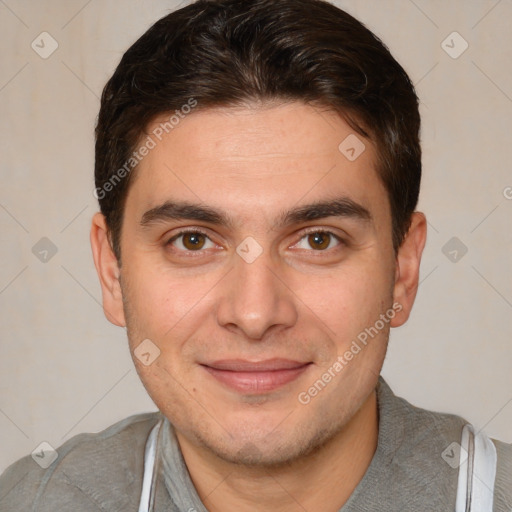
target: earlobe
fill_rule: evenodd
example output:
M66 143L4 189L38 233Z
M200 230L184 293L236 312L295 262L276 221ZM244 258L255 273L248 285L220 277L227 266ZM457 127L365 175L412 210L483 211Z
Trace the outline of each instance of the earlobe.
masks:
M98 212L93 216L90 235L90 238L94 261L102 289L103 305L104 314L109 321L114 324L121 327L125 327L125 321L123 304L121 287L119 282L120 274L117 258L112 250L108 235L108 231L105 218L102 214Z
M425 215L420 212L413 212L411 219L411 224L407 234L398 252L396 259L396 265L394 291L393 297L395 303L401 304L401 310L391 322L391 327L397 327L404 324L408 319L415 300L419 281L419 272L422 255L426 240L427 225Z

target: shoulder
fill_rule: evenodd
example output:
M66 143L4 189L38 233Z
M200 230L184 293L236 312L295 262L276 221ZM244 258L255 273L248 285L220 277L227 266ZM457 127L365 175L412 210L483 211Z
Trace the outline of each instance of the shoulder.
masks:
M133 502L137 503L142 478L145 443L151 429L162 417L159 412L131 416L97 433L88 433L75 436L56 449L57 458L45 470L29 455L12 464L0 477L0 512L11 510L63 511L102 510L133 510Z
M400 483L409 482L413 484L423 483L425 488L436 489L438 497L445 496L443 503L439 503L439 507L454 504L454 491L458 485L460 465L460 453L463 428L471 422L458 415L424 409L413 405L406 400L393 394L388 384L380 382L379 387L379 395L385 404L383 408L388 416L383 422L383 427L389 430L387 437L395 438L395 449L391 455L392 459L391 468L396 467L395 471L401 474ZM494 490L496 511L512 510L512 445L491 438L496 449L497 457L496 477Z
M383 402L380 410L388 416L383 418L382 425L386 428L393 431L398 438L397 442L399 451L407 450L413 453L424 447L429 447L422 455L437 454L436 461L438 463L443 450L453 442L460 442L463 427L469 422L465 419L455 414L434 411L415 406L403 398L396 396L386 382L381 378L378 389L379 400Z
M379 419L379 452L385 464L386 476L377 475L382 494L405 509L414 510L446 510L455 508L455 494L458 482L458 458L457 446L460 442L463 428L467 421L462 417L452 414L428 410L414 405L393 393L387 384L382 379L378 386L379 409L381 415ZM427 494L429 498L428 507L424 500Z

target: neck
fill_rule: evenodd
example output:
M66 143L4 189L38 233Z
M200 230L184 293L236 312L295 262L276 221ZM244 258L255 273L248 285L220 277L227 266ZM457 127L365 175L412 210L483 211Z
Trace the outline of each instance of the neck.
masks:
M194 485L206 508L211 512L256 512L270 510L278 512L287 512L307 510L318 510L320 504L323 511L336 512L345 504L367 471L377 447L378 433L378 407L376 393L374 389L362 406L341 431L313 453L288 465L275 468L245 467L229 463L220 459L206 449L191 443L176 431L182 453Z

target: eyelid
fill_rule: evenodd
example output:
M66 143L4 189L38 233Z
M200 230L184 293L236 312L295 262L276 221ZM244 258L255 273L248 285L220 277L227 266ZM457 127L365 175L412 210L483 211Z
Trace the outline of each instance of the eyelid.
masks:
M184 234L191 233L199 233L201 234L209 237L208 233L203 228L197 227L190 227L188 228L182 228L169 239L169 241L170 241Z

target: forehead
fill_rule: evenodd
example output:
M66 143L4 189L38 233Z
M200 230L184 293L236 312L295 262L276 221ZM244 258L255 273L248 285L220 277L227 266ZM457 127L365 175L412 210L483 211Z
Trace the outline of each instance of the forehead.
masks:
M169 200L181 200L208 205L234 213L242 221L257 212L260 218L272 218L272 212L281 212L283 207L343 196L348 197L374 211L387 207L387 196L375 169L376 152L372 143L359 135L336 113L293 102L286 104L198 110L174 120L174 124L167 123L169 116L162 116L151 123L146 131L154 146L139 164L136 177L130 189L127 202L140 214Z

